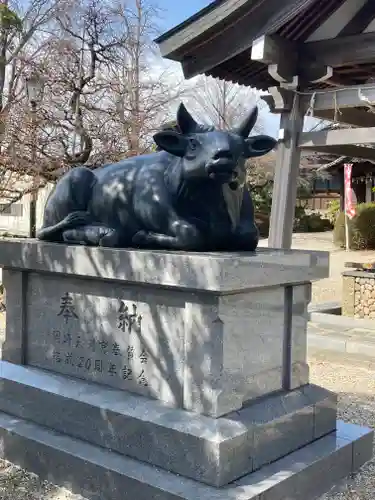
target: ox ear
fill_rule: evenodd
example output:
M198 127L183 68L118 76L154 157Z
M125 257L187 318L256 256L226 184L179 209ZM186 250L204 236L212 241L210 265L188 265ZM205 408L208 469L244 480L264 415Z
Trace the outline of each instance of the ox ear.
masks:
M276 146L277 142L274 138L266 135L259 135L257 136L250 137L245 140L245 149L244 154L245 158L255 157L264 155L270 152Z
M187 139L182 135L176 132L167 130L156 133L153 137L155 142L159 148L175 156L182 157L185 155L187 149L188 143Z
M179 106L177 113L177 123L179 127L179 128L183 134L187 134L195 132L199 127L197 123L186 108L184 104L182 102Z
M248 114L243 120L240 126L235 130L237 134L243 137L243 138L247 138L248 137L256 122L258 117L258 107L254 106L250 112Z

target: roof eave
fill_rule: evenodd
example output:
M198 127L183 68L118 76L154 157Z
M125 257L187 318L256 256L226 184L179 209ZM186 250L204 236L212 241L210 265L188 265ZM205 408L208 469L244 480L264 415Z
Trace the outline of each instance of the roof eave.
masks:
M159 44L170 38L174 35L180 32L185 28L189 26L199 19L203 17L210 12L218 7L222 3L227 0L215 0L207 6L191 16L181 23L172 28L153 40L157 44Z
M183 51L185 55L187 47L192 44L195 45L199 40L204 39L208 32L219 25L227 22L227 20L237 16L244 9L254 8L261 0L215 0L215 1L184 22L158 37L155 41L159 46L160 52L163 57L181 62L184 57L175 57L175 54Z

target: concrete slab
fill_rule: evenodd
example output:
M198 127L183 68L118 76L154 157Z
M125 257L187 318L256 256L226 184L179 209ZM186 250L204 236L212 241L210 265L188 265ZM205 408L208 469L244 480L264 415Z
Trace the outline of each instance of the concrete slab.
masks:
M246 408L217 419L168 407L157 401L123 391L116 390L33 368L0 361L0 411L10 414L74 437L210 485L222 486L313 441L335 430L336 420L337 398L335 394L315 385L307 385L291 392L275 394Z

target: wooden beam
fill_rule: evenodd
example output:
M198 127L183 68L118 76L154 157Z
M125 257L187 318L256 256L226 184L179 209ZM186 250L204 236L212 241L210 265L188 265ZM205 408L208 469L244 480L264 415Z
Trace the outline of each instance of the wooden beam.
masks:
M338 122L361 127L375 127L375 83L361 86L356 86L346 89L342 89L311 92L301 98L308 107L314 94L313 105L313 116L321 119ZM285 89L278 87L269 87L269 95L262 95L261 99L267 103L271 112L277 114L291 109L291 105L293 98L293 93ZM369 102L373 102L373 112L357 109L355 108L368 106L370 110Z
M299 68L298 70L298 74L302 82L307 83L321 83L331 79L333 75L333 68L329 66L319 65L315 64L311 64L311 65Z
M336 87L346 87L358 85L356 84L358 83L351 78L336 72L334 69L331 77L324 81L325 82L327 86Z
M276 34L272 35L264 35L258 38L252 43L251 54L251 59L268 65L273 64L277 64L288 59L292 63L298 64L297 63L298 46L293 42L289 41L282 37ZM287 53L289 57L285 57Z
M375 16L375 2L372 0L368 0L361 8L345 27L341 30L338 36L348 36L358 34L363 32L374 18Z
M322 153L326 153L332 155L342 157L340 156L345 156L355 158L359 158L367 160L375 161L375 149L371 148L364 147L351 145L345 145L341 146L321 146L314 148L314 151ZM302 149L301 147L296 149Z
M303 82L310 82L317 83L325 81L331 78L333 74L333 70L331 67L319 64L312 61L307 61L299 62L298 51L298 44L287 40L276 34L272 35L264 35L253 42L251 53L251 59L258 62L268 65L268 71L274 80L283 84L287 83L292 87L296 87L299 82L299 78Z
M307 148L312 149L322 146L358 145L373 144L375 143L375 127L371 128L360 128L350 129L328 130L323 130L311 132L306 132L301 134L298 146L305 149Z
M329 121L337 121L344 124L360 127L375 127L375 114L364 110L358 109L348 108L344 108L338 113L336 118L335 115L335 110L319 110L314 112L314 117Z
M298 141L298 137L303 128L303 124L305 109L298 94L294 98L292 110L283 112L281 116L280 129L282 141L278 144L275 172L271 214L269 240L268 246L272 248L280 248L291 249L293 226L297 192L297 181L299 174L299 170L301 151L297 146Z
M268 65L268 73L275 81L281 84L289 84L292 88L296 88L298 86L297 69L297 63L298 59L297 46L293 43L275 34L276 35L265 35L255 40L252 45L251 56L252 60ZM284 54L289 53L290 57L286 58Z
M280 83L282 87L287 87L295 89L298 87L299 81L295 67L291 66L287 60L285 63L274 64L268 66L268 72L271 77L276 81Z
M312 59L322 64L334 67L361 63L375 61L375 32L366 33L313 42L308 42L301 45L300 52L301 57Z
M324 91L318 91L315 93L314 104L314 112L317 112L321 110L335 110L333 109L341 110L341 108L350 108L363 107L367 106L372 107L372 103L375 112L375 83L371 84L355 86L350 88ZM309 102L314 92L312 92L304 96L304 100Z
M270 109L271 113L279 114L284 111L290 111L292 107L294 93L289 90L285 89L281 87L269 87L269 95L262 95L261 98L263 100L267 103Z

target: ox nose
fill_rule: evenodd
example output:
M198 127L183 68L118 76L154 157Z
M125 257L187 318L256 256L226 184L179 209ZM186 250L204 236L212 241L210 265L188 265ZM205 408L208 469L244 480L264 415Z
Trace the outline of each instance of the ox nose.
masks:
M211 179L215 179L216 177L223 180L223 179L230 178L233 172L235 165L233 154L229 151L231 150L221 149L213 155L211 160L206 167L208 174Z
M220 150L214 154L213 159L216 160L222 159L233 160L233 156L229 150Z

